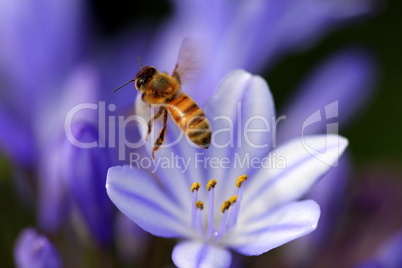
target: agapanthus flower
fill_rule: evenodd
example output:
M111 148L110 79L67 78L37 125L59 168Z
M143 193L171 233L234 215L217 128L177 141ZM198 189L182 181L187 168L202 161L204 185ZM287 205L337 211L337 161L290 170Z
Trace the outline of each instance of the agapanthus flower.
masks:
M54 2L50 1L28 2L18 1L1 1L0 6L0 60L2 95L0 101L0 124L3 129L8 129L0 133L0 146L7 156L18 165L24 167L31 167L37 165L45 142L48 141L48 137L43 137L49 127L54 127L52 122L47 122L43 116L52 117L52 114L44 114L51 105L57 105L62 98L61 84L63 84L79 59L80 53L85 45L82 35L84 34L83 19L84 10L82 1Z
M0 127L8 130L0 132L0 147L18 169L28 168L40 178L35 182L39 195L39 224L45 231L55 231L67 216L72 196L85 220L100 241L111 235L103 233L105 222L97 221L92 212L99 210L106 217L109 212L98 207L91 209L87 197L103 201L105 196L93 187L73 188L74 180L68 181L61 171L66 156L64 152L63 121L68 109L79 103L88 102L95 103L99 100L107 100L114 103L132 104L132 92L123 93L130 97L112 96L111 89L132 75L137 56L143 57L144 63L152 64L169 71L174 64L179 44L186 36L196 36L207 40L207 52L201 56L206 61L199 77L189 88L196 100L201 104L212 95L216 83L229 69L241 67L256 71L270 64L290 50L296 50L312 44L324 34L347 20L368 13L371 8L370 1L348 2L330 1L320 3L308 0L296 4L288 2L258 1L227 2L198 1L191 5L184 1L176 1L173 16L163 23L157 33L148 30L132 31L107 46L107 51L94 49L87 41L84 1L57 2L44 0L27 4L20 1L4 1L0 3L0 42L2 46L0 53L1 84L3 89L0 101ZM98 66L102 81L95 86L91 85L93 77L81 69L81 61L88 62L83 56L94 55L96 64L104 61L106 67ZM84 73L75 87L65 86L66 81L79 73ZM96 126L91 117L79 122L91 122L83 128L91 129ZM87 168L93 166L94 157L88 157L90 161L82 160ZM93 156L92 151L82 149L82 157ZM101 161L100 170L107 168L106 161ZM87 182L97 182L96 177L89 177ZM71 90L79 94L64 95ZM82 51L91 46L91 53ZM68 176L74 179L84 179L77 176ZM92 175L98 173L92 168Z
M61 263L59 254L54 247L49 241L46 237L39 234L32 228L27 228L22 231L19 236L16 242L15 247L14 255L16 266L19 268L56 268L61 267Z
M402 235L401 230L395 233L377 249L377 252L368 260L356 266L356 268L378 268L385 267L396 268L402 266L402 257L400 253L402 249Z
M48 137L47 146L42 149L40 161L39 176L38 218L40 226L49 233L54 233L73 211L77 211L97 245L107 245L111 240L111 234L112 210L104 192L99 186L103 181L102 176L111 164L108 150L99 146L85 147L92 143L99 143L103 140L99 133L96 119L97 113L92 109L84 109L69 116L69 111L78 104L86 103L92 105L96 100L96 76L94 70L88 66L82 66L73 74L64 87L64 98L58 103L53 103L43 115L49 133L41 137Z
M236 68L242 68L252 72L259 72L274 65L281 57L294 51L299 51L315 44L327 34L349 21L373 13L374 5L372 1L324 1L306 0L295 2L286 0L280 1L243 0L234 2L229 0L225 0L220 2L199 0L190 2L181 0L174 0L173 5L173 16L166 19L155 32L152 39L145 35L143 30L139 30L134 34L130 32L119 39L114 49L110 49L110 44L105 50L101 50L99 57L104 63L105 72L104 83L109 88L113 88L121 82L132 78L134 71L132 70L138 56L141 56L142 62L147 65L153 65L164 71L172 71L175 65L181 42L186 38L196 38L203 41L202 48L191 52L198 54L197 61L198 67L197 76L187 83L189 91L198 103L203 104L213 94L217 84L227 72ZM117 98L108 94L108 99L131 104L128 98ZM110 72L110 66L122 67L118 71ZM146 40L140 44L138 40Z
M245 255L258 255L311 232L316 228L320 214L319 206L312 200L298 201L315 182L333 166L347 145L347 140L337 135L306 136L294 139L277 148L272 148L272 133L275 133L275 124L271 124L275 117L274 103L267 84L261 77L252 75L242 70L235 70L228 74L219 86L215 95L207 103L204 110L210 121L214 133L211 146L206 152L194 147L184 139L159 150L153 163L156 169L156 173L141 164L150 154L142 156L141 161L131 162L132 166L120 166L109 168L106 187L110 198L121 211L145 230L156 236L183 239L174 249L171 257L178 267L228 267L231 262L230 249ZM171 142L181 134L172 125L168 130L170 134L167 142Z
M281 121L278 125L278 143L280 144L292 138L303 135L325 133L331 131L330 126L336 126L331 129L336 132L345 128L355 117L359 109L372 95L377 83L377 74L373 57L368 51L354 49L345 50L330 56L317 66L310 75L305 78L301 85L294 91L295 95L287 104L281 114L286 115L286 120ZM288 254L283 254L285 261L297 267L302 263L306 264L327 242L337 224L344 205L345 194L351 172L350 154L345 153L339 161L339 165L333 169L309 191L307 197L315 200L322 209L319 228L310 235L297 240L286 247L287 253L292 254L292 258L287 258ZM303 127L304 122L312 115L317 115L320 119L307 126ZM360 96L356 101L352 96Z
M71 137L67 137L66 132L70 130L74 138L82 142L101 142L102 138L98 132L97 112L92 109L83 109L70 116L71 125L66 120L71 109L79 104L96 104L99 99L99 87L97 73L94 66L81 58L81 53L86 44L84 36L84 3L74 0L67 3L55 3L47 0L28 4L18 1L5 1L0 4L0 39L3 47L0 53L1 84L4 88L0 104L0 124L2 129L8 129L0 134L0 144L21 174L27 169L35 174L35 180L25 188L38 193L37 200L29 200L28 203L36 203L37 216L39 228L49 233L55 233L73 210L78 212L96 244L105 245L111 241L111 224L112 220L111 205L103 188L104 176L110 164L107 148L81 148L71 143ZM28 184L26 177L22 183Z
M400 251L400 228L402 225L402 215L396 212L402 202L402 196L400 195L402 188L400 172L399 167L395 170L388 165L385 169L382 165L370 163L370 167L366 167L352 177L352 182L346 193L342 197L342 212L337 214L336 225L332 232L332 235L328 237L325 244L320 247L318 253L312 254L307 261L290 267L308 267L317 268L325 266L330 268L345 267L369 267L372 265L380 265L375 267L399 267L400 255L395 252Z

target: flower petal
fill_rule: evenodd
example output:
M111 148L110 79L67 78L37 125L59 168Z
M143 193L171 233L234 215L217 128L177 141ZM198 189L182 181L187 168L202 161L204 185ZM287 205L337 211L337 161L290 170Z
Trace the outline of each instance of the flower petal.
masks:
M98 81L98 74L91 65L83 64L73 70L65 80L61 88L58 92L58 97L54 98L50 101L42 100L40 107L37 108L35 116L39 118L35 128L35 133L38 139L39 146L46 146L50 137L56 134L55 132L64 129L66 133L71 127L72 123L85 120L96 125L100 120L99 124L103 125L102 118L98 118L103 110L98 103L99 98L97 91Z
M343 203L346 188L347 188L350 177L351 165L348 151L346 151L339 160L339 165L330 170L325 176L312 187L305 198L315 200L320 206L321 210L320 223L315 231L311 234L289 244L284 249L283 256L285 261L292 267L296 266L300 263L307 263L315 256L316 250L325 245L332 236L336 227L338 227L338 219L344 213L343 209L345 204Z
M146 232L127 217L118 211L115 215L114 234L114 239L115 245L117 250L116 251L119 257L125 264L128 263L139 262L147 252L151 243L151 235Z
M171 119L168 120L165 141L158 151L155 152L155 159L151 159L151 153L156 139L162 127L159 119L153 123L152 129L148 141L141 147L148 153L141 156L140 162L137 157L131 163L135 163L136 167L142 169L146 169L152 173L157 173L159 181L164 184L166 191L181 204L186 204L190 205L191 195L190 188L192 183L200 180L205 177L205 170L202 165L195 163L196 155L202 153L205 149L200 148L187 139L184 134ZM147 127L146 122L155 115L159 107L150 108L149 105L142 101L139 94L136 100L135 110L136 108L136 115L142 118L141 130L143 139L147 136ZM175 183L171 184L172 178L175 178ZM176 195L177 191L182 194Z
M350 120L353 116L372 95L376 80L375 65L371 55L361 50L353 49L349 49L336 54L332 56L319 65L297 91L297 93L287 106L288 107L285 111L286 120L281 121L278 128L278 140L285 141L294 137L303 135L324 133L327 129L329 119L336 119L341 125ZM310 120L311 123L305 124Z
M311 242L319 246L323 245L337 224L337 220L343 212L344 203L340 201L344 198L351 174L352 170L350 160L350 155L348 155L348 151L346 151L339 160L339 165L330 170L326 175L311 188L306 198L315 200L320 206L322 210L320 225L316 231L309 239L315 240Z
M367 260L355 266L355 268L367 268L388 267L393 268L402 267L402 257L400 253L402 249L402 233L400 229L396 233L392 233L388 239L380 245L379 249L376 250L377 252Z
M230 167L222 168L219 166L216 167L207 161L205 164L209 167L206 180L213 178L217 180L230 178L234 180L239 176L245 174L248 166L234 168L235 162L237 158L242 159L246 157L253 158L261 158L266 155L271 146L273 134L275 131L275 124L272 124L275 114L274 105L272 95L266 82L259 76L253 75L243 70L234 70L227 75L220 84L216 93L208 102L205 108L205 112L211 123L213 133L211 146L205 153L205 157L211 159L228 159ZM226 190L230 191L235 189L235 182L229 190L224 187L217 188L217 191ZM229 198L221 192L216 195L224 198Z
M190 211L187 213L183 212L182 208L176 204L173 204L169 198L150 175L143 171L125 166L117 166L109 169L108 172L106 186L107 192L110 198L120 211L132 220L138 225L145 230L156 236L169 237L191 236L190 223L191 215Z
M58 230L60 226L65 220L70 210L69 201L64 184L62 179L62 175L60 171L60 167L63 162L63 153L59 142L65 138L65 133L59 135L54 137L54 140L50 139L47 146L41 151L42 155L40 156L38 183L38 191L37 218L39 226L48 233L54 233Z
M112 234L112 216L113 214L112 205L105 191L104 187L107 170L110 165L108 151L103 147L84 148L76 144L72 144L70 140L65 140L58 150L62 150L62 159L60 167L60 175L63 179L67 191L75 202L89 230L99 244L106 246L111 242ZM84 122L77 122L72 125L72 135L79 141L86 144L91 142L100 140L96 127L83 121Z
M16 264L20 268L31 268L52 267L56 268L61 267L61 263L60 258L56 250L46 237L38 234L35 230L31 228L27 228L21 232L17 239L14 252L14 256Z
M80 1L56 2L47 0L39 2L27 2L16 0L18 1L0 1L0 42L2 46L0 53L0 58L14 89L9 94L13 95L13 100L20 110L27 110L29 115L37 107L34 105L42 103L43 97L51 100L59 93L50 85L60 80L78 57L83 44L81 35L84 31L84 4ZM80 42L71 42L67 40L80 40ZM27 105L32 109L26 109Z
M170 161L171 165L166 168L158 168L158 173L160 180L169 179L175 176L177 183L173 186L186 193L195 179L205 185L210 178L221 179L229 177L234 179L246 172L247 166L238 169L230 168L203 168L212 164L208 160L201 165L199 160L210 159L221 160L226 158L232 166L235 162L235 157L242 159L247 156L251 158L262 157L269 151L275 127L274 121L274 106L272 96L267 84L261 77L252 75L242 70L236 70L231 72L225 77L214 96L209 101L204 110L211 124L212 132L212 143L208 150L197 148L188 141L173 123L168 124L168 130L167 137L163 146L156 154L156 163L162 159L175 160L169 155L173 154L186 161L188 168L173 166L174 161ZM148 105L144 104L138 95L136 103L137 114L144 118L144 123L151 117ZM234 181L229 188L221 187L217 196L223 199L216 202L221 202L227 197L222 191L235 191ZM189 199L189 194L177 196L182 203ZM154 139L152 134L157 134L152 131L150 136L151 144L146 148L150 150ZM147 128L145 125L142 130L145 137ZM172 152L163 147L172 146ZM153 128L155 130L156 123Z
M22 165L28 165L35 161L36 152L37 148L34 144L33 139L31 133L27 127L22 124L20 119L15 114L11 114L4 102L0 102L0 127L3 131L0 132L0 146L1 150L6 152L12 160Z
M158 34L159 38L154 41L159 49L161 43L170 45L170 49L157 55L154 59L170 59L170 65L174 64L174 57L171 53L185 36L198 36L208 41L208 47L203 57L209 59L200 73L200 78L188 88L194 92L193 96L199 103L204 103L208 95L212 94L215 86L227 72L235 68L244 68L253 72L258 72L267 65L272 66L277 60L290 51L304 49L312 45L322 38L325 34L334 28L342 25L349 19L361 16L373 11L375 6L370 0L356 1L320 1L312 0L294 1L290 0L282 1L238 1L234 2L226 1L194 1L190 3L178 0L176 1L177 17L170 23L170 27L166 27Z
M231 237L230 243L230 247L240 253L246 255L259 255L270 250L309 233L316 228L320 214L320 210L318 204L311 200L305 200L307 201L294 202L283 206L260 217L249 223L249 225L242 228L236 227L237 233Z
M382 267L401 267L402 265L402 257L400 253L402 249L402 232L400 229L399 231L393 234L390 239L389 239L381 246L379 251L377 255L377 259L382 265Z
M185 241L176 245L173 250L172 255L172 259L176 266L180 267L191 268L225 268L230 266L231 260L231 253L226 249L193 241Z
M244 220L254 214L258 214L284 203L295 200L303 196L317 180L323 176L331 167L336 165L339 157L346 147L348 142L345 138L332 134L296 138L279 147L271 152L271 164L268 169L261 168L255 176L249 179L245 191L242 207L252 207L253 209L245 210L239 214L239 219Z

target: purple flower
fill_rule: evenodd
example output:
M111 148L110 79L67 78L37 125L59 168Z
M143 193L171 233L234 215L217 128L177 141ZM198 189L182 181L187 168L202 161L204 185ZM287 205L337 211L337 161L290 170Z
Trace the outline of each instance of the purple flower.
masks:
M82 19L83 8L82 1L74 1L56 3L46 0L27 3L20 1L1 1L0 6L0 41L1 45L0 56L1 84L3 93L0 100L0 127L7 130L0 133L0 146L17 164L24 166L36 166L43 140L38 136L38 132L44 123L42 115L43 109L60 99L60 84L64 82L66 74L70 72L72 67L77 61L84 43L81 35L83 34Z
M313 71L302 83L286 106L283 113L287 118L278 124L278 142L282 143L295 137L308 134L318 134L341 130L356 117L358 111L372 96L376 85L377 75L374 61L372 55L365 51L356 49L347 49L330 56L317 66ZM333 169L316 185L312 188L307 197L315 200L322 209L320 224L317 230L312 234L296 241L287 246L288 254L284 254L286 262L291 263L296 266L302 263L308 263L328 240L337 224L337 220L342 212L345 191L348 184L351 171L350 155L346 154L340 159L338 166ZM304 125L310 118L314 118L319 120L310 120L311 124ZM287 258L290 254L293 258Z
M373 94L376 85L377 75L373 56L369 53L363 50L354 48L343 50L327 58L314 69L309 76L305 78L300 87L295 89L294 95L288 102L284 111L287 119L280 123L278 141L282 142L294 137L309 134L327 133L329 130L327 125L336 119L336 123L343 127L354 118L358 111L370 98ZM310 124L305 125L310 120Z
M16 266L19 268L56 268L61 267L60 257L59 257L58 253L52 244L48 240L47 238L39 234L32 228L27 228L21 232L16 242L15 247L14 255Z
M389 165L384 168L380 165L371 163L369 167L367 166L359 172L352 178L353 184L342 197L342 213L337 214L336 227L317 251L312 254L305 263L299 263L289 267L361 267L371 267L366 265L373 265L382 264L378 267L399 267L398 265L394 266L386 266L392 263L398 263L400 255L395 253L400 249L400 228L402 225L402 215L397 212L402 201L401 195L402 187L399 167L395 170ZM289 251L288 258L291 256Z
M122 263L127 266L131 263L137 263L147 252L151 243L150 235L123 214L119 212L116 213L114 228L114 238L118 256Z
M98 147L92 148L82 148L72 144L70 140L65 140L61 148L64 160L59 167L64 184L71 196L73 201L78 208L89 230L101 245L107 245L111 242L112 209L111 204L105 193L103 185L105 181L105 175L110 164L107 149ZM90 143L99 140L98 129L94 126L85 122L77 122L72 125L73 136L79 141L83 143Z
M374 257L370 258L372 259L361 264L355 267L362 268L374 268L379 267L377 268L385 267L396 268L402 266L402 258L401 254L402 248L402 235L401 230L391 236L386 242L381 245Z
M104 245L110 241L112 216L110 204L104 191L101 186L104 181L104 175L110 165L108 150L94 145L100 143L102 139L99 135L96 122L97 112L93 109L85 109L75 112L71 109L78 104L86 104L95 105L96 99L97 78L93 69L87 66L81 66L67 81L63 91L65 95L59 103L53 103L44 114L47 127L41 128L42 133L41 138L46 138L46 146L41 151L39 174L39 189L38 212L40 226L49 232L56 232L71 210L77 208L97 243Z
M290 52L304 49L317 43L324 35L348 21L373 12L373 2L368 0L350 2L333 0L327 1L305 0L296 2L287 0L283 1L263 1L257 0L232 2L227 0L216 3L212 1L189 1L176 0L174 3L173 16L165 21L156 32L150 41L148 36L144 36L144 30L139 30L134 34L130 32L119 40L114 48L103 50L99 56L103 63L105 71L105 80L102 84L107 85L107 98L116 100L116 96L111 96L110 89L132 78L137 57L141 56L143 64L155 66L164 71L170 71L174 68L181 42L186 38L194 38L202 41L202 45L189 51L198 55L195 60L198 65L197 76L185 84L186 91L201 105L213 94L219 81L230 71L236 68L243 68L252 72L260 72L264 68L273 66L279 59ZM117 98L119 103L130 104L127 92L127 98ZM118 71L110 72L111 66L119 66ZM146 40L140 44L138 40Z
M320 213L318 205L312 200L297 201L334 164L347 145L347 140L337 135L308 136L294 139L279 147L271 149L272 135L275 131L275 124L271 124L275 114L273 100L267 85L261 77L252 75L242 70L234 70L223 80L214 96L208 101L204 110L210 120L214 133L211 146L207 151L195 148L184 139L174 144L170 144L157 151L154 163L157 173L141 170L141 162L131 162L139 168L125 166L111 167L108 172L106 188L110 198L121 211L145 230L156 236L180 238L184 240L173 249L172 258L175 264L181 267L228 267L231 262L230 249L245 255L259 255L270 250L311 232L316 228ZM171 126L167 143L176 139L181 134ZM183 159L188 165L173 159ZM148 157L143 155L141 160Z
M97 131L97 112L92 109L83 109L75 114L70 125L65 125L69 112L75 105L87 103L94 104L99 100L99 87L97 73L92 65L82 62L81 53L86 43L84 38L85 20L83 16L85 9L82 1L70 1L65 3L43 0L27 4L20 1L5 1L0 4L0 42L2 46L0 53L1 84L5 89L0 100L0 127L7 130L0 133L0 146L15 164L18 169L29 169L36 173L34 185L39 193L37 203L39 226L48 232L55 232L66 219L70 211L77 208L97 243L105 244L111 239L111 205L103 188L106 172L110 164L107 151L103 148L81 148L72 145L66 136L66 131L71 130L78 140L83 139L102 140Z
M86 149L74 147L67 142L63 126L68 111L77 104L90 103L106 100L118 104L119 109L133 103L132 92L111 95L111 90L132 75L137 55L142 56L144 64L152 64L163 70L171 70L174 65L178 48L184 37L199 37L207 42L201 57L200 76L186 86L186 91L201 104L213 94L215 86L227 71L240 67L255 71L260 70L265 66L272 66L274 62L287 53L313 44L327 32L349 19L371 12L370 1L348 2L329 1L321 2L306 0L295 3L288 1L279 3L258 1L223 2L197 1L190 5L185 1L175 1L174 16L162 24L155 34L145 27L121 37L112 44L108 43L105 50L91 47L91 53L83 52L88 47L87 40L84 2L75 0L63 3L41 0L27 4L17 0L0 2L0 83L3 89L0 101L0 127L7 130L0 132L0 148L13 162L18 169L28 169L37 175L34 185L38 190L38 221L42 229L54 233L69 216L72 209L78 209L89 230L102 245L110 240L110 211L105 202L106 194L98 189L99 176L109 165L108 151L101 148ZM74 130L83 129L89 139L105 138L94 134L96 111L92 113L78 113L72 125ZM75 167L80 165L89 177L84 177ZM83 59L82 55L96 55L91 59ZM78 165L73 159L84 159ZM226 150L217 150L222 156Z

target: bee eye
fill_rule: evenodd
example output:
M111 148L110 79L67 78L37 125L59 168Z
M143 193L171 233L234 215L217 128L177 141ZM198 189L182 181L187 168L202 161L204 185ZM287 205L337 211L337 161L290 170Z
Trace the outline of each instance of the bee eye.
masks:
M138 90L144 83L144 78L139 78L136 83L136 86Z

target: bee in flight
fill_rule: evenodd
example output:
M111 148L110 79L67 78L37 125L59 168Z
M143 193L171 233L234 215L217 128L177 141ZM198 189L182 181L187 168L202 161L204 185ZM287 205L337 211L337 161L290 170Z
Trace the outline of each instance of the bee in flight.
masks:
M151 132L153 122L161 116L163 116L162 128L154 144L152 151L152 158L154 158L154 153L160 148L164 141L167 129L168 114L186 136L195 144L202 148L208 149L211 141L211 129L210 124L202 109L196 103L191 97L181 91L181 74L189 68L181 65L180 60L188 52L184 51L187 39L185 39L180 49L179 58L171 75L167 73L158 71L154 66L143 66L140 62L140 69L135 78L115 89L113 92L134 81L136 89L141 93L141 100L150 105L159 105L159 110L148 122L148 126L147 139Z

